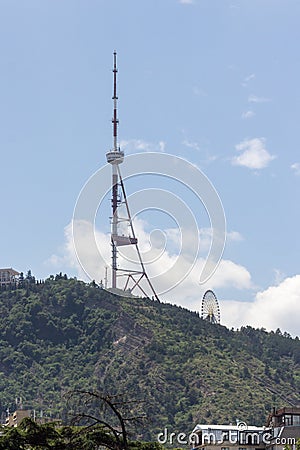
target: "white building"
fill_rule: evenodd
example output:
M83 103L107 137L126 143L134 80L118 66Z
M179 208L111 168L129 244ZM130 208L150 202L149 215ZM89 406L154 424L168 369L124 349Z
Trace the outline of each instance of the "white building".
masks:
M195 427L192 434L192 444L194 448L205 450L257 450L265 448L264 436L267 431L265 427L250 426L243 422L240 422L235 425L202 425L200 424Z
M239 422L235 425L197 425L194 429L190 438L190 443L194 449L209 450L258 450L262 449L269 450L284 450L288 447L292 450L296 450L297 441L300 440L300 407L284 407L273 411L269 416L265 427L259 427L248 425L243 422Z
M5 269L0 269L0 287L2 286L14 284L14 285L17 284L20 273L15 270L11 268L3 268Z

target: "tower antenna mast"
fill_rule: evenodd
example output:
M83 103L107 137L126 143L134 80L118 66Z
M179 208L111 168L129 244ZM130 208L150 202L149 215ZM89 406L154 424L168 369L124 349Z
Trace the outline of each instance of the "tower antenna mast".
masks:
M117 55L114 51L113 82L113 116L112 120L113 126L113 150L109 151L106 155L108 163L112 164L112 217L111 237L112 255L112 288L117 289L117 245L116 238L118 235L118 186L118 165L124 161L124 152L122 152L118 146L118 129L117 106L118 97L117 96Z
M118 151L118 145L117 140L118 128L117 107L117 99L118 101L117 92L117 71L118 73L117 64L117 58L116 60L117 55L115 51L114 53L114 57L113 78L113 98L112 96L113 102L113 117L112 121L113 125L113 147L114 151Z
M125 190L119 166L124 160L124 153L118 145L118 126L119 122L117 112L117 75L118 71L117 66L117 55L115 51L113 54L114 59L113 72L113 116L112 120L113 128L113 149L106 153L107 162L112 165L112 197L111 202L112 206L111 229L112 265L111 264L112 274L112 290L118 289L117 282L117 276L123 276L127 278L125 283L124 290L129 290L131 293L135 288L139 288L146 297L147 293L141 285L142 280L144 277L153 295L158 301L158 297L146 272L141 256L138 245L138 241L135 234ZM122 269L118 267L117 262L118 252L116 247L130 245L135 246L138 259L139 270ZM119 235L118 231L118 226L120 222L127 222L129 226L130 236ZM121 217L119 219L118 208L122 202L125 206L126 212L126 218ZM121 202L119 192L119 186L123 195L124 201Z

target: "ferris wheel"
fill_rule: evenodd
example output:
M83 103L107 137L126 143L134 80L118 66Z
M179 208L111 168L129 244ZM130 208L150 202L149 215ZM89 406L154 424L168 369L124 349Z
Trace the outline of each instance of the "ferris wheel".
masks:
M212 290L207 290L204 295L202 299L201 308L201 318L215 324L220 322L220 310L218 301L216 296Z

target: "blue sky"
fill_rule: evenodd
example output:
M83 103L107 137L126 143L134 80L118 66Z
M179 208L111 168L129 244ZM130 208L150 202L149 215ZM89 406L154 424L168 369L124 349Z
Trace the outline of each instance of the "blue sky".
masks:
M111 147L112 83L112 52L118 51L119 135L126 153L162 151L185 158L203 171L218 190L225 211L229 236L223 259L233 264L232 269L224 269L219 281L203 287L193 286L193 293L183 285L180 291L174 291L168 300L197 309L204 289L213 287L221 301L224 323L235 327L248 322L255 326L280 327L294 334L300 334L294 317L299 313L300 295L299 237L300 213L298 203L300 184L299 121L300 117L299 86L300 73L299 42L300 3L295 0L134 0L130 1L26 0L0 0L0 133L2 210L0 252L0 265L25 271L31 269L39 279L61 270L75 276L79 273L68 252L68 229L77 197L86 180L105 163L105 152ZM139 183L127 187L134 192Z

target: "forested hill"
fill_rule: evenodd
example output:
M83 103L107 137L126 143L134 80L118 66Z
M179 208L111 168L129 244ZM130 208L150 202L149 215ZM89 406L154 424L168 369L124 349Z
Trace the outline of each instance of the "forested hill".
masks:
M144 400L143 407L149 418L144 438L155 440L157 433L167 427L173 431L190 432L196 422L225 423L234 422L237 418L253 424L262 425L272 407L300 403L300 341L278 331L269 333L248 327L235 332L219 325L213 325L199 318L198 314L179 307L146 299L117 297L94 285L57 275L40 284L27 282L24 288L0 292L1 322L0 361L0 406L3 416L8 407L13 411L15 398L21 396L25 406L52 412L53 416L67 417L67 408L63 394L67 391L76 388L96 389L110 393L128 392L133 399Z

